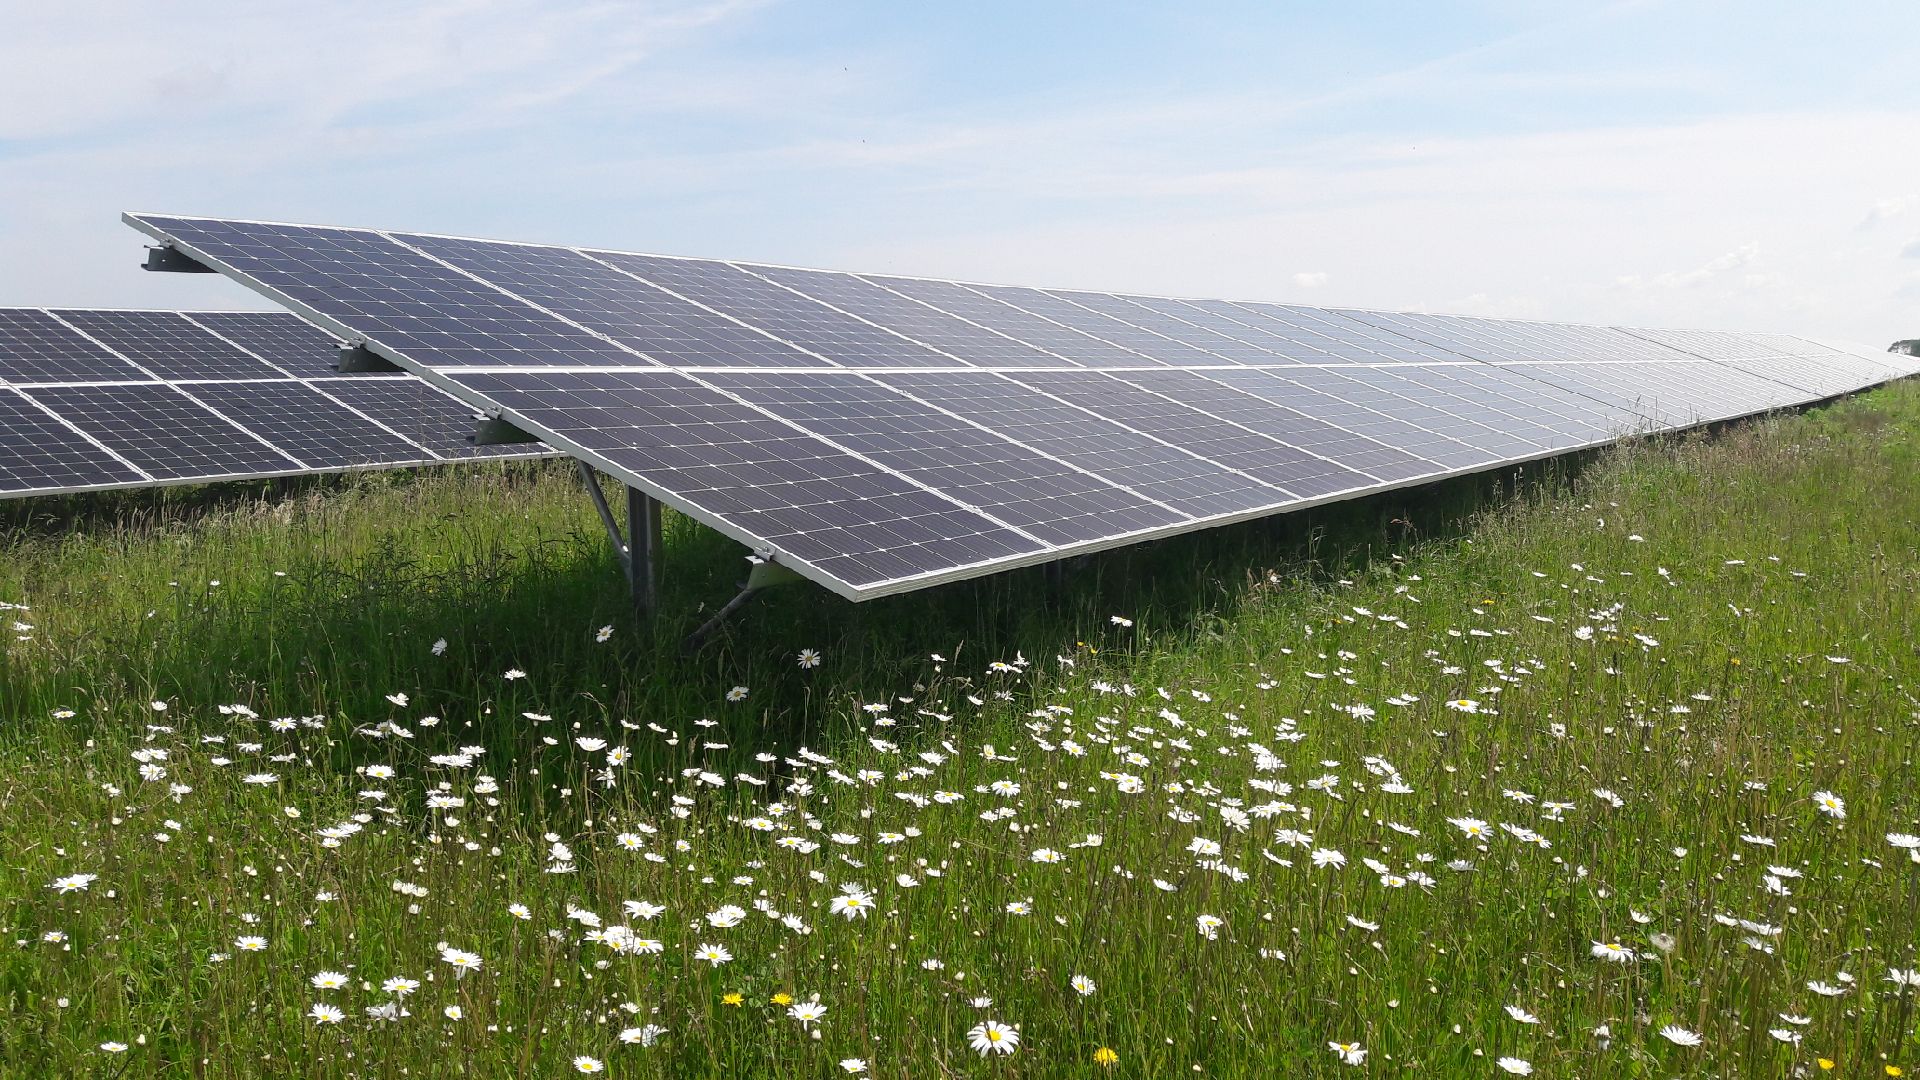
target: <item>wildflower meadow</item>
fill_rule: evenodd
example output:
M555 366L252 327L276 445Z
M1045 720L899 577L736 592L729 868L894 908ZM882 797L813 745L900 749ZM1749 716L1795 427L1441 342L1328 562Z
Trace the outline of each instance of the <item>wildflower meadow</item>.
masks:
M1811 411L1096 556L1053 585L1039 569L853 606L801 585L774 592L692 655L677 640L731 594L743 552L682 519L669 522L665 614L635 625L597 520L571 469L553 463L10 504L0 525L0 1075L139 1077L982 1077L993 1076L1882 1077L1920 1068L1920 801L1913 757L1920 742L1920 386L1898 384Z

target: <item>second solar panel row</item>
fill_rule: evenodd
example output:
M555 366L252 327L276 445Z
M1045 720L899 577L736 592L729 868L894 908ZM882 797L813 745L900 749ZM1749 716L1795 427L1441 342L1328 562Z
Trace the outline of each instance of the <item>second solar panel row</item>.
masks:
M186 384L136 383L0 387L0 495L24 495L180 481L203 481L436 463L475 456L545 452L541 446L472 447L473 413L468 406L410 377L342 377L320 387L294 380Z

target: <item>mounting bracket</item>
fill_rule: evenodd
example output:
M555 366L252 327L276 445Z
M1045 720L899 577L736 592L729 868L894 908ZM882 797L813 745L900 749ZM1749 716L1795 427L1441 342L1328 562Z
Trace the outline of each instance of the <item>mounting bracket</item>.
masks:
M498 417L482 416L476 420L475 431L470 440L477 446L514 444L538 441L538 437L521 429L509 422Z
M155 272L193 273L216 273L214 269L203 264L189 256L170 246L156 246L147 248L147 256L142 266L144 270Z
M684 640L683 652L690 654L696 651L723 626L732 615L767 588L803 580L799 574L772 561L770 554L756 554L749 556L750 569L748 578L740 592Z
M373 352L360 343L341 347L334 368L343 373L398 372L404 370L397 365Z

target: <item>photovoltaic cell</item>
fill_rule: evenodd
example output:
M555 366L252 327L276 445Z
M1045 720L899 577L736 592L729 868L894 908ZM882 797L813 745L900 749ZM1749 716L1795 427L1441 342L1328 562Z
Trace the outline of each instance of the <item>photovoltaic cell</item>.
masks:
M1335 427L1297 410L1193 372L1155 372L1147 371L1114 376L1311 454L1327 463L1326 476L1348 487L1393 482L1441 471L1440 467L1397 449Z
M1530 423L1552 449L1571 449L1617 438L1624 434L1650 429L1652 421L1635 411L1609 406L1573 392L1544 384L1491 365L1472 364L1455 366L1403 369L1411 380L1454 389L1461 396L1488 403L1517 422Z
M1766 379L1779 385L1802 391L1802 397L1822 398L1847 391L1868 383L1881 381L1881 377L1863 362L1851 359L1839 361L1824 357L1796 356L1765 356L1715 361L1716 365L1731 372L1737 372Z
M1387 395L1396 405L1396 416L1417 417L1426 409L1446 417L1449 423L1434 425L1440 432L1498 455L1502 460L1521 460L1540 455L1567 441L1552 426L1515 415L1512 403L1479 393L1439 374L1455 369L1407 365L1390 368L1358 367L1326 370L1344 380L1369 386ZM1310 373L1303 372L1294 377L1306 379Z
M1442 362L1463 362L1466 358L1425 347L1401 335L1371 327L1328 311L1275 304L1241 302L1227 305L1260 326L1270 327L1288 337L1299 336L1314 347L1345 362L1367 364Z
M1217 366L1223 364L1271 365L1279 360L1275 354L1191 320L1184 320L1141 302L1146 299L1098 293L1050 290L1049 295L1082 306L1143 331L1197 351L1189 355L1197 366ZM1152 346L1152 339L1138 338L1142 346Z
M1236 304L1224 301L1129 297L1130 301L1213 330L1222 335L1246 342L1273 356L1266 364L1282 363L1319 364L1355 362L1380 363L1384 358L1362 350L1346 348L1325 334L1302 329L1261 316Z
M620 366L638 362L631 352L519 300L385 236L362 231L307 227L264 227L244 223L166 219L158 227L178 230L179 238L222 251L233 267L270 292L342 327L353 326L352 337L376 337L390 350L425 366L573 365Z
M1342 397L1308 385L1295 376L1301 373L1264 368L1259 369L1208 371L1205 376L1297 415L1303 414L1364 441L1350 454L1341 454L1341 462L1363 468L1382 479L1403 479L1439 470L1456 471L1485 466L1499 460L1497 456L1394 415L1370 409L1353 399L1358 395ZM1394 456L1383 458L1376 455L1379 448L1394 450Z
M310 316L322 327L449 387L464 404L428 405L437 388L342 376L300 384L443 456L476 410L500 416L856 600L1261 513L1267 513L1803 402L1920 370L1920 363L1776 335L1672 331L1003 286L361 230L129 215L136 227ZM338 461L354 439L320 425L289 450ZM233 391L232 413L273 408Z
M1190 449L1204 459L1244 472L1300 500L1377 484L1372 478L1319 458L1279 440L1208 414L1197 406L1145 388L1120 375L1092 372L1039 372L1016 375L1019 382L1118 421L1134 429Z
M1510 433L1503 425L1505 418L1486 408L1477 419L1464 402L1407 379L1390 370L1374 367L1330 368L1300 367L1268 372L1310 392L1370 410L1470 448L1482 468L1486 463L1524 459L1542 451L1545 447ZM1433 452L1419 451L1434 461L1452 453L1422 439L1409 437L1406 447L1426 446ZM1464 460L1460 467L1467 470L1476 466Z

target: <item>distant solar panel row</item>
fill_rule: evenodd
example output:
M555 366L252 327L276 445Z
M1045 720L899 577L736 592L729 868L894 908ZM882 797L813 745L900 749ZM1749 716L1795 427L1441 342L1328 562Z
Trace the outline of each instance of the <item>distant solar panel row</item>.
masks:
M339 345L326 332L287 312L189 312L0 308L0 497L356 469L420 465L473 457L547 452L536 444L474 448L471 442L473 408L408 374L343 375L332 367Z
M1596 327L995 286L354 229L128 214L128 223L174 248L849 597L864 598L1597 445L1632 433L1673 429L1807 402L1920 371L1908 358L1778 336Z

